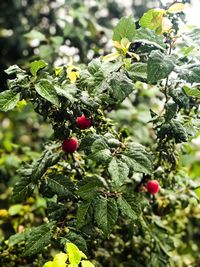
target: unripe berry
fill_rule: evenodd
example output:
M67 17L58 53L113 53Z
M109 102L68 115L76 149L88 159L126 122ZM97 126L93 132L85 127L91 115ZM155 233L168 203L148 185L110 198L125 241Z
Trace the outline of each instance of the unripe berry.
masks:
M83 116L77 117L76 122L79 129L85 129L90 128L91 124L91 120L87 118L86 118L84 114L81 115Z
M146 187L149 194L153 194L153 195L157 193L159 190L159 184L157 180L151 180L147 182Z
M73 137L71 138L69 138L63 141L62 146L63 151L65 151L67 153L72 153L77 150L78 146L78 142L77 138Z

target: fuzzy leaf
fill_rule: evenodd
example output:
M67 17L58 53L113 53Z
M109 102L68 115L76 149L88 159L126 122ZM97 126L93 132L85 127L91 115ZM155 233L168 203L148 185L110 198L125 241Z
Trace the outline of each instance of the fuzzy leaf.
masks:
M20 99L20 94L18 93L16 94L9 90L7 90L0 93L0 110L5 112L12 109L16 106Z
M154 83L160 80L168 77L168 76L173 70L175 66L173 58L164 54L157 50L153 50L150 55L149 58L147 66L147 78L149 83Z
M118 188L125 183L125 182L127 178L129 173L129 169L126 163L123 162L118 159L114 158L113 158L110 163L109 166L108 171L110 174L112 178L112 181L114 188Z
M121 157L121 160L127 164L133 171L138 172L148 173L151 174L152 170L152 159L150 155L141 144L131 143L127 146L129 147L126 149Z
M59 107L59 101L57 93L54 87L50 81L46 79L41 79L35 86L35 88L38 94L48 101L55 105L55 106Z

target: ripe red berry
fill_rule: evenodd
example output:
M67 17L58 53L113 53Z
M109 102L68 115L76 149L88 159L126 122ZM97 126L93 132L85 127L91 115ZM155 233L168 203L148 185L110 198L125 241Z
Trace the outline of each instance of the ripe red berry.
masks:
M149 194L156 194L159 190L159 184L157 180L151 180L147 182L146 187Z
M90 128L91 124L91 120L87 118L86 118L84 114L82 114L82 116L76 118L76 122L79 129L85 129Z
M63 151L65 151L67 153L72 153L77 150L78 146L78 142L77 138L73 137L71 138L69 138L63 141L62 146Z

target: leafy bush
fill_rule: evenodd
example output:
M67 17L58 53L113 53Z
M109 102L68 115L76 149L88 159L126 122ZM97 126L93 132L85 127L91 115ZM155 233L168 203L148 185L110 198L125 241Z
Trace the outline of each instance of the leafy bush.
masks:
M8 88L0 94L0 109L6 112L13 109L24 101L32 104L35 111L44 123L51 125L52 134L46 142L42 144L41 154L25 158L25 163L19 168L14 185L12 196L8 199L9 209L1 209L0 214L3 236L1 240L1 266L54 266L53 262L46 264L57 251L65 251L66 244L74 243L82 251L87 254L95 266L196 266L199 261L199 215L200 207L198 194L199 182L198 178L199 168L198 162L195 170L189 170L185 167L190 150L195 153L189 142L199 139L199 94L200 70L197 35L200 29L195 28L180 35L179 23L183 16L184 3L176 3L166 9L150 10L142 16L139 22L140 27L136 27L133 17L122 17L114 29L112 39L116 51L93 60L88 64L66 65L56 68L42 60L33 61L25 70L16 65L9 67L5 72L13 77L8 80ZM151 180L158 181L156 190L148 187ZM78 266L80 259L78 263L62 262L63 266ZM74 257L80 254L77 249Z

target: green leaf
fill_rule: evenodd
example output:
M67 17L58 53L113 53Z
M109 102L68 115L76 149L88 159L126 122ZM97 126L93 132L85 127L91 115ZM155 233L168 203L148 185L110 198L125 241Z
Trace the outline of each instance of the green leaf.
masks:
M19 170L19 175L20 173L21 179L16 184L14 187L13 196L13 198L17 201L23 201L33 193L35 186L35 185L38 181L44 174L48 168L48 167L52 166L58 162L60 158L62 151L58 152L57 149L60 145L53 143L47 147L44 151L42 155L37 161L33 161L32 164L27 165Z
M37 39L40 41L45 41L46 39L45 35L40 32L36 30L31 30L31 31L23 35L25 36L25 37L32 40Z
M13 65L11 66L7 69L5 70L6 74L10 75L14 74L18 75L16 74L24 74L27 72L23 70L18 66L17 65Z
M86 177L79 183L79 187L78 194L82 199L87 200L93 200L98 195L98 191L105 187L104 182L101 177L95 176L91 176L93 177Z
M109 82L111 90L110 89L110 94L114 101L112 102L117 103L121 103L134 89L132 82L123 72L119 72L117 73L113 73Z
M82 227L86 224L87 224L87 217L92 201L85 203L81 203L78 208L77 217L77 227L78 229Z
M15 245L25 241L27 236L30 231L30 229L28 228L23 232L17 233L13 235L12 234L9 238L9 242L8 243L9 247L15 246Z
M27 237L26 244L25 242L24 256L31 256L41 252L50 242L53 235L53 230L55 226L55 222L51 222L53 223L44 224L40 226L31 228L31 230Z
M109 162L112 158L111 153L109 147L106 143L102 138L98 138L100 139L95 140L92 145L91 147L91 151L90 158L96 161L97 162L101 163L105 163Z
M120 39L126 38L130 41L131 41L135 33L135 24L134 20L132 16L128 16L130 17L122 17L119 21L115 28L114 27L113 36L113 41L117 41L119 42L122 40Z
M162 50L166 48L166 44L164 43L164 39L163 37L156 34L154 30L151 30L147 28L141 28L137 30L135 35L132 41L133 42L141 42L148 45L152 45Z
M162 9L150 9L152 10L148 10L142 17L139 22L140 26L146 28L153 30L158 34L161 34L162 32L162 27L163 13L164 15L166 11Z
M136 78L140 78L146 80L147 78L147 64L145 63L135 63L133 64L132 64L130 68L128 70L129 77L133 78L132 79Z
M38 71L43 68L44 68L48 65L45 61L41 60L37 61L35 61L30 63L30 71L34 77L35 76L36 76Z
M69 260L70 264L76 264L78 265L81 261L82 258L86 258L85 254L79 250L77 246L72 243L67 243L66 245L68 256L69 254Z
M19 214L19 213L22 209L23 206L20 204L16 204L11 206L10 206L8 210L10 216L14 216L18 214Z
M193 87L191 88L187 86L184 86L183 89L186 94L191 97L193 97L200 98L200 89L196 87Z
M54 143L53 143L46 147L46 148L42 154L42 156L36 161L32 163L31 168L32 169L31 174L31 181L35 183L36 182L41 178L48 168L56 164L60 159L62 152L57 150L60 146L60 144Z
M117 203L120 210L123 215L128 217L129 218L133 220L137 220L138 218L138 217L137 213L133 210L131 206L126 200L126 199L121 196L117 199Z
M62 242L65 244L70 242L74 244L82 251L87 252L87 244L85 240L81 235L76 233L77 232L70 231L64 236L66 237L64 237Z
M114 187L114 188L118 188L122 185L124 184L128 177L129 171L129 169L126 163L123 162L116 158L113 158L110 163L109 166L108 171L110 174L112 178L112 183Z
M56 85L55 88L56 91L58 95L62 96L69 100L72 104L73 103L76 101L75 95L77 91L77 87L73 84L66 84L65 86L61 87Z
M46 79L41 79L35 86L37 93L45 99L53 104L58 107L60 106L58 96L54 87L50 81Z
M157 50L153 50L150 55L148 60L147 69L147 78L149 83L154 83L160 80L168 77L168 76L173 70L175 66L174 62L174 58L171 57L164 54Z
M107 235L109 235L111 232L116 223L118 216L118 208L116 202L114 198L100 198L102 199L97 199L95 203L95 220L97 224L98 227Z
M177 69L179 73L179 78L187 82L192 84L193 83L200 83L200 65L193 64L195 65L189 65L182 67L178 69Z
M64 198L68 197L73 195L73 185L68 178L61 174L50 173L49 175L45 177L46 184L44 185L49 188L50 188L53 193L58 195L59 197Z
M0 110L5 112L10 110L14 108L16 106L20 99L20 95L18 92L17 94L12 92L13 91L7 90L0 93Z
M25 175L15 184L13 192L13 196L12 196L15 201L23 201L30 196L33 192L35 188L35 186L31 181L30 176L31 172L30 171L28 175L23 174Z
M127 149L126 149L121 157L121 160L127 164L133 171L138 172L148 173L151 174L152 172L153 165L151 155L145 149L142 145L134 143L130 143L127 145Z

